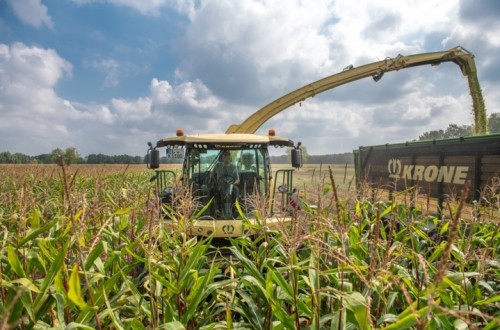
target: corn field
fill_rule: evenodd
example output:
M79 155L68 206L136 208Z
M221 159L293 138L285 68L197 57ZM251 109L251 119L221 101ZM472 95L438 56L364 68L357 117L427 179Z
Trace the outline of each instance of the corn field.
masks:
M462 217L463 200L448 201L446 213L441 217L401 203L374 200L368 196L359 196L353 186L335 184L339 180L329 169L300 188L304 207L291 225L275 230L267 230L264 218L256 228L257 235L232 240L230 246L217 250L211 247L211 240L190 237L185 230L172 230L159 220L155 200L155 183L150 181L151 172L124 168L106 171L97 165L92 171L71 167L4 167L0 173L0 329L387 329L500 329L500 185L491 187L477 204L475 217ZM186 208L176 216L184 229L196 219L197 213ZM481 213L490 214L487 220L480 218Z

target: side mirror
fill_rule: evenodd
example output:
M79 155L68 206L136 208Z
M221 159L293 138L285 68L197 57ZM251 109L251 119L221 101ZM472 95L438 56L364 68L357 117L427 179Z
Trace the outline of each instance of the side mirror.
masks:
M297 168L303 167L302 166L302 151L300 148L301 142L299 142L296 147L294 147L291 151L291 157L292 167Z
M148 168L152 169L156 169L160 167L160 155L159 150L155 149L151 149L149 150L148 151Z

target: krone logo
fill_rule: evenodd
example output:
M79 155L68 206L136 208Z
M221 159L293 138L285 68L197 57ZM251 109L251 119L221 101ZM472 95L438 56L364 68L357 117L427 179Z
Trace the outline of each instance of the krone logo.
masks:
M394 159L390 159L388 163L388 167L389 177L392 178L400 178L401 171L402 167L402 164L400 159L392 158Z
M234 225L224 225L222 228L224 234L231 234L233 233L235 228Z
M428 182L439 182L457 184L465 184L470 166L440 166L429 164L431 165L409 165L407 164L403 165L400 159L394 158L388 161L387 167L390 178L403 179Z

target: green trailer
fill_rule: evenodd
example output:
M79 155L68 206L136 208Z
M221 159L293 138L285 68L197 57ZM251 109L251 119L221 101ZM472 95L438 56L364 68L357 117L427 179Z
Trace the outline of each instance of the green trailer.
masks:
M470 203L479 202L486 188L494 187L500 172L500 134L485 135L455 138L360 147L354 151L355 168L357 184L360 189L369 189L373 192L382 190L388 192L390 197L394 197L396 193L412 191L414 196L423 196L437 200L438 211L442 211L443 201L451 197L461 196L462 191L467 191L466 202Z

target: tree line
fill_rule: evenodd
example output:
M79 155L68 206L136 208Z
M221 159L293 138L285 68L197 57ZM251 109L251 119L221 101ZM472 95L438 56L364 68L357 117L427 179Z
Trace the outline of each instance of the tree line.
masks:
M435 130L426 132L419 136L419 141L427 140L442 139L448 138L463 137L473 135L474 129L473 125L464 125L460 126L456 124L451 124L444 130ZM500 133L500 113L491 113L488 119L488 132L491 134L495 134Z
M86 157L81 156L74 147L71 147L64 149L59 148L55 149L50 153L34 156L30 156L20 153L0 152L0 163L7 164L61 164L63 163L67 165L76 164L141 164L145 163L145 156L115 155L91 154Z
M68 165L75 164L147 164L147 155L143 156L117 155L91 154L86 157L81 157L78 153L75 148L68 148L64 150L58 148L53 150L51 153L34 156L30 156L20 153L0 152L0 164L64 164ZM327 163L331 164L335 163L347 164L353 164L353 157L352 153L321 155L308 155L306 147L301 147L303 154L303 162L312 164ZM285 164L290 163L290 154L279 156L270 156L272 163L281 164ZM183 160L161 157L161 164L181 164Z
M310 155L306 153L308 152L301 147L303 155L303 163L306 164L354 164L354 159L352 152L343 153L339 154L315 155ZM286 155L276 156L270 156L270 159L273 164L290 164L291 160L290 155Z
M0 152L0 164L59 164L63 163L68 165L73 164L145 164L147 161L147 155L141 156L119 155L91 154L85 157L81 156L74 147L69 147L64 150L60 148L54 149L51 153L34 156L30 156L20 153ZM472 125L464 125L450 124L446 129L434 130L425 132L413 141L419 141L469 136L473 134L474 129ZM353 154L349 153L322 155L309 155L306 147L302 145L301 148L303 155L303 162L313 164L353 164ZM500 133L500 113L491 113L488 119L488 127L489 133L495 134ZM286 155L269 157L273 163L282 164L290 163L290 151ZM181 160L171 159L162 156L161 163L165 164L172 163L181 163Z
M0 164L63 164L67 165L76 164L147 164L147 155L141 156L132 156L124 154L119 155L91 154L83 158L74 147L69 147L65 149L57 148L50 153L35 156L31 156L20 153L0 152ZM161 157L161 164L178 163L182 163L182 160L170 159L166 157Z

